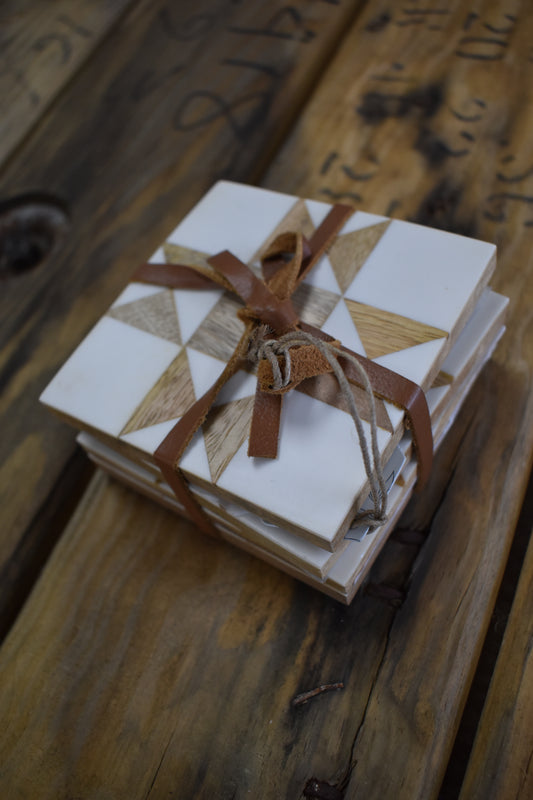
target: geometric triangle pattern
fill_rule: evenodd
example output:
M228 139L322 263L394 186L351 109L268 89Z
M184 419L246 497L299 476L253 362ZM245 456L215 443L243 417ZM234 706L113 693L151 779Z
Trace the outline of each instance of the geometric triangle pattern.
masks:
M307 323L321 328L339 301L341 295L302 282L294 292L291 297L294 308L300 318Z
M170 290L164 290L135 301L110 309L106 315L134 327L179 345L182 344L176 308L173 295Z
M363 344L368 358L372 359L434 340L447 337L447 332L429 325L411 319L403 316L345 298L344 300Z
M328 255L342 293L346 291L380 240L390 224L390 219L340 236L339 235L328 251Z
M312 235L315 229L304 200L299 199L293 206L258 249L250 261L250 264L260 260L261 256L268 248L275 238L281 234L293 231L301 232L308 240Z
M168 242L163 243L163 250L165 257L166 263L173 264L190 265L203 267L210 272L213 272L213 268L207 263L208 254Z
M203 426L204 440L213 484L217 482L221 475L236 453L248 438L255 396L241 398L212 408Z
M196 400L186 352L184 348L160 377L135 411L124 427L120 434L122 435L172 419L182 416Z
M189 347L225 362L229 361L245 329L244 323L237 316L237 311L243 307L243 303L228 293L224 293L187 343Z

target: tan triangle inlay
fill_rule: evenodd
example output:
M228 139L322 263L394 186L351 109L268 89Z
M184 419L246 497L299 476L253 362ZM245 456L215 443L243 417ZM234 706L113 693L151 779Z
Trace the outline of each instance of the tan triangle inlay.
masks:
M126 304L112 308L107 312L108 316L161 338L181 345L181 338L176 307L172 291L166 290Z
M446 372L441 370L437 375L433 383L431 388L441 387L449 385L453 383L453 376Z
M315 287L309 284L301 283L292 295L292 301L294 308L301 319L307 323L318 327L322 327L340 299L340 295L321 288Z
M391 220L387 220L352 232L338 237L328 251L328 255L338 282L342 292L346 291L389 226Z
M194 404L195 396L186 352L184 348L161 376L157 382L145 397L119 435L122 435L172 419L182 416Z
M291 208L287 214L280 222L258 249L249 263L253 263L260 260L261 256L267 249L275 238L281 234L291 231L300 232L307 238L311 237L315 229L304 200L299 199Z
M246 397L212 408L203 427L204 438L212 480L215 484L231 460L248 436L249 432L254 401L254 397Z
M236 314L242 307L242 303L226 292L217 302L208 315L187 342L187 346L218 359L228 362L241 338L245 329L245 325Z
M354 301L345 298L344 300L358 332L368 358L373 359L394 352L447 336L446 331L415 321L409 318Z
M163 247L164 254L167 263L172 264L178 264L195 266L199 266L211 271L213 269L206 261L210 254L205 253L168 242L164 242Z

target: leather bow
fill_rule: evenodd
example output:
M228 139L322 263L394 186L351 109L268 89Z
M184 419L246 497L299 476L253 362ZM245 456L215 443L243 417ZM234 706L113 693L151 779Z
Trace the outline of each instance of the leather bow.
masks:
M354 360L362 366L374 395L404 410L407 427L411 429L418 462L418 489L424 484L430 471L433 452L430 417L424 393L418 385L348 349L319 329L300 321L291 300L294 291L331 244L353 211L352 207L338 204L334 206L309 240L299 233L285 233L277 237L262 256L263 280L228 250L206 259L212 270L203 267L171 264L144 264L133 274L133 280L173 288L212 288L215 284L237 295L245 303L237 314L245 324L245 330L231 358L218 379L204 395L198 399L172 429L154 453L154 457L164 476L193 521L206 533L218 535L214 526L194 497L178 464L193 436L205 420L221 388L251 356L250 352L259 341L259 352L265 331L271 340L283 341L288 334L301 332L303 342L290 349L290 379L279 382L278 361L263 356L258 359L258 380L249 441L249 455L274 458L277 452L282 395L307 379L332 372L331 359L324 358L323 349L312 342L312 338L334 345L339 355L338 362L350 383L362 388L361 373Z

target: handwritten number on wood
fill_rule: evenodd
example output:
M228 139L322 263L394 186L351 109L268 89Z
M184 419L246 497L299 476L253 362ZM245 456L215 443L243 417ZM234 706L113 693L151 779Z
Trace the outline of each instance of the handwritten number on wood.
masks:
M174 117L174 126L176 130L183 132L196 130L209 124L218 119L224 119L227 123L236 139L241 142L246 140L265 117L272 100L272 94L268 92L255 92L247 94L231 102L226 101L223 97L216 93L208 90L198 90L187 95L177 110Z
M509 14L503 15L503 21L495 24L482 20L478 14L470 12L467 16L462 30L469 33L472 31L472 35L463 36L459 41L455 55L460 58L484 61L498 61L503 59L509 43L509 38L515 29L516 17Z
M72 53L72 45L67 34L51 33L42 37L35 41L33 48L38 52L42 52L47 49L50 45L55 44L58 46L60 55L60 64L63 65L68 62Z

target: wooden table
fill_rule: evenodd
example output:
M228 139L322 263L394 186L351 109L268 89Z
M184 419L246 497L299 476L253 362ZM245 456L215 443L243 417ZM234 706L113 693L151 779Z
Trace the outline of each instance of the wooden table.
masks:
M0 794L7 798L125 798L435 798L528 798L533 796L533 713L531 492L526 493L533 455L533 104L533 15L527 0L386 0L198 1L192 5L165 0L58 0L54 4L7 2L0 11L0 173L1 375L2 385L0 589ZM348 609L227 545L204 539L189 525L90 468L68 429L36 404L41 389L125 284L129 275L212 183L222 176L319 199L352 201L363 208L493 241L500 247L494 288L511 297L508 331L476 385L438 455L430 485L409 507L371 573L368 586ZM345 689L317 696L297 708L290 703L299 692L341 680Z

